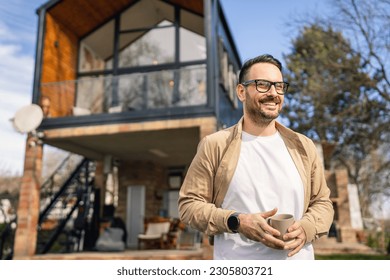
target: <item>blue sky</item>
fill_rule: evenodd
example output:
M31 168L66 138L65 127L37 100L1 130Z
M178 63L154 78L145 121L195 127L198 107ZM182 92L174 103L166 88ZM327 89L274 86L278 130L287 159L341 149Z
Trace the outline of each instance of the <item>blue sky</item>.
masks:
M37 26L38 17L35 10L48 1L42 0L0 0L0 133L0 169L21 174L23 169L23 165L25 141L25 136L15 131L9 121L15 114L18 109L31 103L32 86ZM262 53L270 53L282 60L282 54L289 53L290 43L295 31L286 24L290 20L309 15L314 15L328 11L329 0L279 0L275 1L257 0L221 0L224 10L240 55L243 61Z

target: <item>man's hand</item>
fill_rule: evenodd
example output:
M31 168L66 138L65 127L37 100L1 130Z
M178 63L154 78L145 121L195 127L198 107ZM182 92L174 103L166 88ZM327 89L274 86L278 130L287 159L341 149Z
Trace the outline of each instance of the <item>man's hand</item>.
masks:
M274 208L273 210L261 213L249 214L240 214L239 216L240 222L239 233L243 235L249 239L260 242L269 247L276 249L284 249L286 243L276 238L275 236L279 236L280 232L273 228L267 223L266 219L276 214L278 208Z
M305 232L298 221L295 221L293 225L289 227L288 232L283 237L284 240L294 239L286 245L284 247L285 250L291 250L288 254L289 258L299 252L306 242L307 237Z

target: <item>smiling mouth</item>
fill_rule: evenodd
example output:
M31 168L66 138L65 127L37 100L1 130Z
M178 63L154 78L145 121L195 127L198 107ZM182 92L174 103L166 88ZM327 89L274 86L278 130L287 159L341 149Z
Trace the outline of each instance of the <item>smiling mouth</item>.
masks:
M260 101L260 105L263 106L265 106L267 108L273 109L278 107L279 103L280 102L275 101L277 102L273 101Z
M277 106L280 102L281 101L276 98L265 98L259 101L262 104L269 106Z
M278 103L272 102L274 103L270 102L259 102L265 105L276 106L278 104L280 103Z

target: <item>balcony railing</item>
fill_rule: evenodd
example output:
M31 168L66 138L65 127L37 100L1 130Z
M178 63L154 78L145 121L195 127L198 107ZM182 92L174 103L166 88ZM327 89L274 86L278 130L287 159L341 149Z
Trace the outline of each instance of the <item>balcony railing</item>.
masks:
M164 70L152 72L137 73L114 76L112 75L89 77L83 77L77 80L41 84L41 97L47 97L51 100L50 111L51 117L60 117L112 113L180 107L193 106L202 106L207 104L206 83L206 65L197 65L194 66L171 70Z

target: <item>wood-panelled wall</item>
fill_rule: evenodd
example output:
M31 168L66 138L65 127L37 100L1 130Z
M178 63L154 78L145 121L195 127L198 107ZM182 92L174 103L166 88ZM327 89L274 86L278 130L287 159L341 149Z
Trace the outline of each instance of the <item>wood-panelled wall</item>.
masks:
M46 15L46 28L45 32L43 56L41 83L41 98L46 97L50 98L50 115L53 117L67 116L71 114L75 98L75 82L77 75L78 38L63 25L55 20L48 12Z

